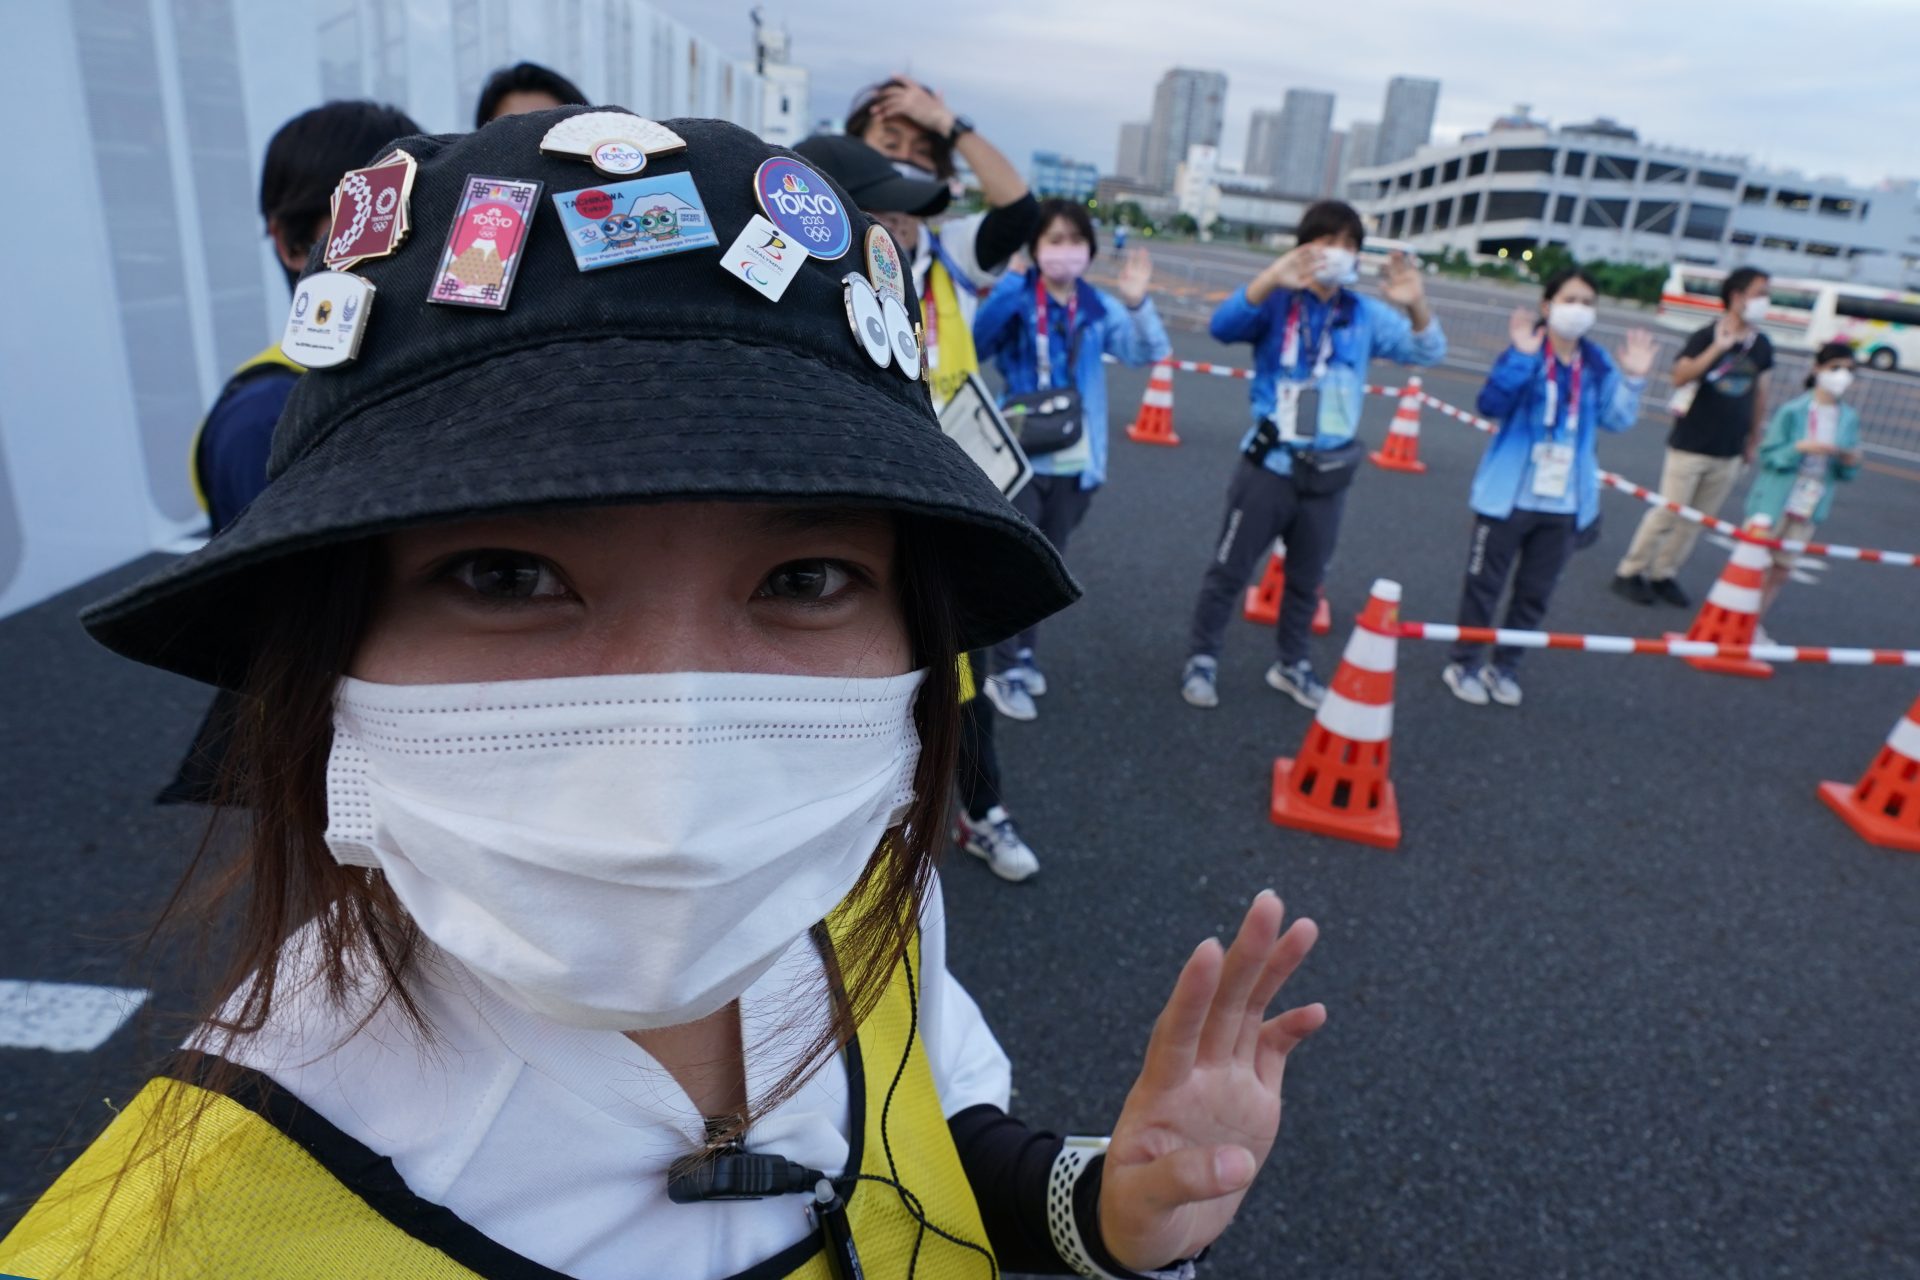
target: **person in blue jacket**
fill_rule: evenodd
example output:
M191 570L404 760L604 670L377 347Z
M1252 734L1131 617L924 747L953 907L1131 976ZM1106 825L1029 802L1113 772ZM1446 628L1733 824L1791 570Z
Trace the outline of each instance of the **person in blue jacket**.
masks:
M1510 346L1496 361L1477 399L1478 412L1500 424L1475 474L1470 500L1475 517L1458 619L1460 626L1487 627L1511 576L1513 593L1502 626L1518 630L1534 629L1544 618L1552 592L1573 551L1597 539L1599 511L1598 431L1623 432L1634 426L1656 350L1652 335L1642 328L1629 331L1617 359L1586 337L1596 321L1597 286L1585 269L1569 266L1546 279L1539 313L1519 308L1510 319ZM1518 706L1522 696L1515 672L1524 649L1496 646L1491 665L1481 665L1482 645L1460 643L1442 675L1455 696L1472 705Z
M1445 337L1429 308L1420 271L1405 255L1395 254L1383 272L1385 301L1351 291L1366 229L1356 211L1341 201L1320 201L1305 210L1297 230L1297 244L1219 306L1209 326L1216 341L1253 343L1256 368L1251 390L1253 425L1246 433L1228 490L1227 509L1195 606L1181 695L1195 707L1216 707L1217 660L1229 618L1256 566L1278 536L1287 544L1287 575L1277 628L1278 660L1265 675L1270 686L1312 709L1320 706L1327 688L1314 674L1308 654L1309 626L1338 533L1345 493L1362 451L1354 435L1361 416L1368 365L1378 357L1412 365L1434 365L1445 355Z
M972 332L980 360L993 360L1005 381L1006 400L1054 387L1078 391L1082 430L1070 446L1031 457L1035 476L1013 501L1062 553L1107 475L1108 419L1105 356L1136 367L1168 358L1171 343L1147 293L1151 277L1151 259L1142 247L1126 253L1113 294L1093 287L1083 277L1097 248L1090 216L1082 204L1057 198L1044 201L1028 247L1034 266L1024 274L1004 276L976 313ZM1035 630L1031 628L996 647L986 695L998 711L1016 720L1033 720L1038 713L1033 699L1048 687L1034 658Z

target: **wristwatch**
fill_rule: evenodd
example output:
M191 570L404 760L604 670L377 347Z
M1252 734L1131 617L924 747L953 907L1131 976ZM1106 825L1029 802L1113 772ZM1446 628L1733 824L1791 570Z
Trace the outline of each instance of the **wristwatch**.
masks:
M964 135L974 131L975 127L971 120L961 115L956 115L946 137L946 141L950 144L954 144Z

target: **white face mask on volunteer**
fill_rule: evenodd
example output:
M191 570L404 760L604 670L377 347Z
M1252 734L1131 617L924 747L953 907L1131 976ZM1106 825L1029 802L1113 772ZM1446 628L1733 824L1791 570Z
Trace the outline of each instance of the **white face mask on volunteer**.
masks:
M909 807L920 747L912 709L924 672L884 678L698 673L598 676L475 684L384 685L344 679L335 697L335 738L327 770L328 846L340 864L379 868L422 932L508 1002L564 1025L613 1030L644 1030L696 1021L735 1000L855 886L883 836Z
M1584 337L1594 326L1597 320L1597 309L1588 303L1554 302L1549 305L1547 324L1553 334L1569 341L1576 341Z
M1319 264L1314 273L1316 281L1323 285L1343 285L1351 283L1358 279L1357 252L1339 245L1322 249Z
M1770 297L1765 294L1748 299L1743 305L1741 313L1745 323L1757 327L1766 320L1770 306Z
M1855 376L1851 370L1845 367L1835 367L1818 372L1815 380L1818 388L1836 399L1843 398L1854 382Z

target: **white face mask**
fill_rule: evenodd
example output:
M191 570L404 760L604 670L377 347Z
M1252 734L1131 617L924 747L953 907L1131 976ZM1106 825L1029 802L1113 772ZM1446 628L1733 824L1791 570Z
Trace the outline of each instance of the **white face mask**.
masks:
M1566 340L1576 341L1585 336L1593 327L1597 320L1597 310L1593 305L1581 303L1555 302L1550 304L1547 322L1552 333Z
M1770 305L1770 296L1763 295L1747 300L1743 305L1741 315L1746 324L1757 326L1766 320Z
M884 835L910 804L919 743L912 712L923 671L886 679L714 673L600 676L477 684L387 685L344 679L336 695L334 742L327 772L328 846L341 864L379 868L424 934L508 1002L565 1025L612 1030L644 1030L696 1021L735 1000L854 887Z
M1323 248L1320 264L1315 272L1315 280L1324 285L1342 285L1352 283L1358 278L1357 265L1357 254L1353 250L1338 246Z
M1816 384L1819 389L1836 399L1843 398L1855 380L1855 376L1851 370L1842 367L1820 371L1816 376Z

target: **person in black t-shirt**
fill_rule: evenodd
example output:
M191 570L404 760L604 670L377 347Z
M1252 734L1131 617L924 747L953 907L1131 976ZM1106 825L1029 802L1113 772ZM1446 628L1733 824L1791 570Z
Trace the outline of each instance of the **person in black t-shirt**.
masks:
M1753 460L1765 418L1764 376L1774 363L1773 347L1759 327L1769 308L1770 277L1756 268L1744 267L1732 272L1721 286L1725 315L1690 336L1673 365L1675 427L1670 435L1660 485L1662 496L1714 516L1735 485L1743 464ZM1643 518L1628 551L1617 568L1612 589L1637 603L1651 604L1657 599L1686 608L1693 602L1674 578L1694 546L1700 527L1661 508L1653 508Z

